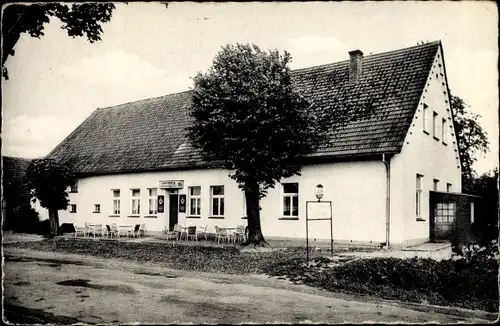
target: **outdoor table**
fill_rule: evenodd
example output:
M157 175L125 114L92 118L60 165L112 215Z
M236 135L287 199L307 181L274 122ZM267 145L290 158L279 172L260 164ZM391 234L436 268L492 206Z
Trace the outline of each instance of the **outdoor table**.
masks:
M123 230L125 233L126 237L128 237L128 232L129 230L133 230L133 225L121 225L117 228L119 228L119 234L121 234Z

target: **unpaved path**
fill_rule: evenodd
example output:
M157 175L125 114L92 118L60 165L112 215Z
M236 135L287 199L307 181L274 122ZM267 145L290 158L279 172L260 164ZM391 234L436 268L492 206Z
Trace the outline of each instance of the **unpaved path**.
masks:
M57 253L41 252L10 248L4 248L6 259L4 267L4 297L7 302L59 316L71 317L85 323L218 323L269 322L294 323L307 321L324 323L361 322L367 321L382 322L405 322L418 323L429 322L454 323L459 321L470 322L482 322L480 318L451 316L432 312L422 312L387 304L345 300L327 292L266 277L187 272L115 260Z

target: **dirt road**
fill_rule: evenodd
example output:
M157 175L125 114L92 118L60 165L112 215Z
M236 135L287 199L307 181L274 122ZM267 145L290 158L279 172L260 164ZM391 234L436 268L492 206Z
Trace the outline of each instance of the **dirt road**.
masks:
M89 263L92 258L74 255L66 255L7 249L5 262L4 297L11 310L20 305L37 314L39 321L45 313L49 321L55 318L68 318L86 323L218 323L271 322L294 323L309 321L327 323L355 323L367 321L382 322L407 322L416 323L431 322L454 323L459 321L478 322L483 320L453 316L430 312L422 312L386 304L344 300L318 290L296 290L301 287L288 287L283 285L285 281L255 277L246 277L177 271L111 260L102 260L98 263ZM17 318L22 318L23 313L18 313ZM24 312L28 319L29 312Z

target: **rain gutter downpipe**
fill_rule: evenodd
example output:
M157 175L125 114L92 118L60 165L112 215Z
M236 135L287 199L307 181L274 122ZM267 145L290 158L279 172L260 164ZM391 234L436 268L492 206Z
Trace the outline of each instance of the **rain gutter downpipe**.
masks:
M387 157L385 153L383 153L382 156L382 162L384 163L386 170L386 238L385 249L389 249L390 247L390 180L391 182L390 175L390 157Z

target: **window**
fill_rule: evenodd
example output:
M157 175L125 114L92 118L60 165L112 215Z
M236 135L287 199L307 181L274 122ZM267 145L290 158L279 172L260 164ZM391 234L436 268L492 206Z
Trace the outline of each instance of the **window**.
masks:
M149 188L148 191L148 214L152 215L156 215L157 213L157 188Z
M454 213L455 207L455 203L453 202L445 202L443 203L437 203L436 212L436 223L452 223L454 222L455 212Z
M132 203L131 208L132 206L131 213L133 215L139 215L140 213L140 190L138 189L133 189L131 190L132 194Z
M211 186L212 206L212 216L224 216L224 186Z
M470 223L474 223L474 211L475 207L474 206L474 202L470 202Z
M200 216L201 214L201 188L200 186L197 186L193 187L189 187L189 214L192 216Z
M452 192L452 184L451 183L447 183L446 187L446 191L448 192Z
M74 181L76 182L70 186L70 192L73 193L77 193L78 191L78 181Z
M113 214L115 215L119 215L120 213L120 190L113 190Z
M434 191L438 191L439 180L437 179L433 179L433 189Z
M298 187L298 183L283 183L283 217L298 217L298 204L299 200L298 193L299 188Z
M421 218L421 206L422 198L421 200L422 188L422 183L423 175L417 174L416 177L416 215L417 219Z
M100 204L94 204L94 213L100 213Z
M446 119L444 118L442 118L441 131L441 138L443 143L446 144L447 142L447 136Z
M424 132L428 133L429 131L429 110L427 105L425 104L423 104L423 128Z
M70 204L70 213L76 213L77 211L77 205L75 204Z
M438 133L438 114L435 112L433 112L433 137L437 139Z

